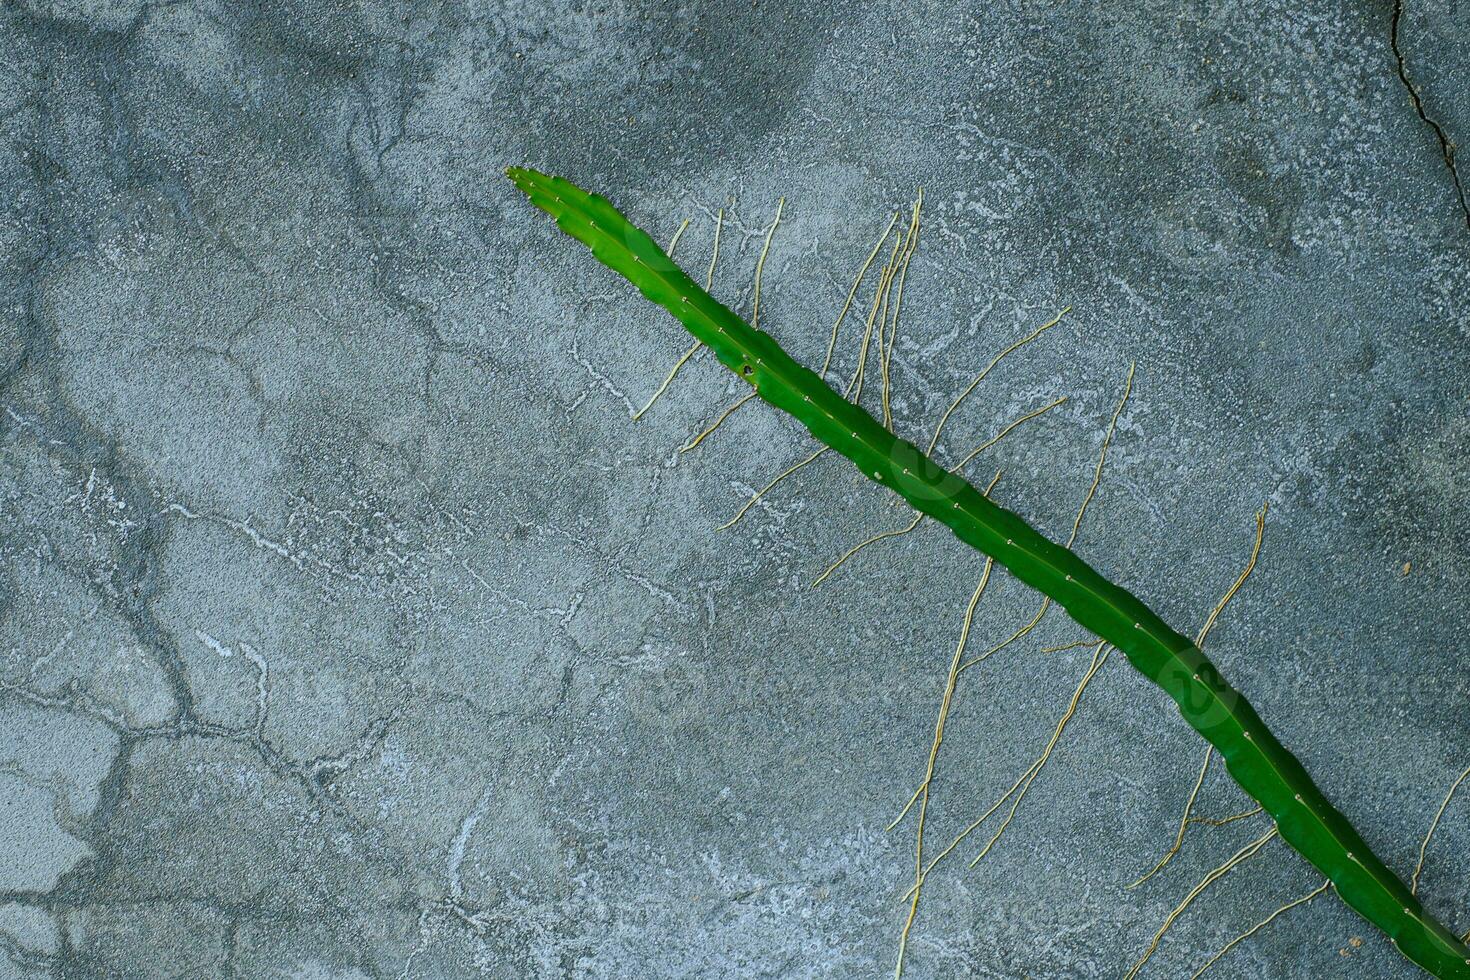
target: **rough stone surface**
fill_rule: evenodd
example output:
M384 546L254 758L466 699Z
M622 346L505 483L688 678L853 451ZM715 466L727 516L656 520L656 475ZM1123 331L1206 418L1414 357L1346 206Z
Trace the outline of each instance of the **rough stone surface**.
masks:
M0 973L3 977L584 978L867 978L891 971L913 859L913 822L884 831L922 773L947 664L981 560L932 527L868 551L818 590L807 585L833 556L904 515L831 458L791 478L731 531L715 530L753 490L809 449L793 422L747 407L693 454L675 451L737 395L738 383L699 359L643 421L630 423L688 339L517 198L501 168L527 162L601 189L662 238L691 217L679 255L702 270L719 207L727 218L715 293L746 310L763 229L786 197L762 285L762 324L815 361L853 273L891 213L925 187L925 220L892 362L897 427L919 435L992 354L1070 303L1064 323L1003 363L956 417L940 447L951 458L1053 396L1071 400L994 448L973 472L1005 471L996 495L1056 535L1068 531L1130 361L1139 372L1078 547L1184 629L1195 629L1246 559L1259 506L1272 504L1262 562L1209 641L1217 660L1394 867L1410 873L1434 809L1470 757L1470 586L1470 221L1443 138L1470 143L1470 5L1460 0L1370 2L774 4L18 0L0 6ZM1138 890L1125 889L1168 845L1203 744L1121 659L1106 666L994 852L966 871L978 833L930 877L908 952L910 978L1120 976L1193 881L1263 830L1258 820L1195 830L1173 866ZM961 678L928 817L931 854L1002 793L1038 754L1087 662L1074 627L1053 613L1030 638ZM1330 896L1289 914L1234 952L1220 975L1248 978L1417 976L1372 929ZM1279 842L1205 893L1167 937L1149 971L1183 977L1235 935L1318 880ZM1420 885L1430 909L1470 927L1470 800L1459 799L1440 824ZM1037 598L998 575L970 638L977 652L1027 621ZM1221 817L1246 802L1216 771L1200 812ZM851 320L835 363L845 377L857 357Z

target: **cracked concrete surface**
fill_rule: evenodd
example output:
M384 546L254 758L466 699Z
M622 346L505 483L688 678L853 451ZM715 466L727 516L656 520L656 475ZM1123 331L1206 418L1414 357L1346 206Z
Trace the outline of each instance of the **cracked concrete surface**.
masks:
M1079 549L1186 630L1195 628L1243 563L1260 503L1272 504L1261 567L1211 637L1213 655L1392 866L1407 874L1444 791L1469 761L1470 233L1452 147L1470 136L1470 6L1459 0L1366 4L997 4L377 3L13 0L0 6L0 666L0 977L600 978L867 977L891 972L912 858L912 825L883 832L921 773L951 647L981 562L932 528L861 557L818 591L806 583L855 540L904 522L882 495L827 458L792 479L730 532L715 532L754 488L810 450L793 422L747 407L693 455L675 451L737 395L737 383L697 360L645 420L629 423L687 340L517 198L501 168L527 162L603 190L661 239L692 217L679 254L702 270L719 207L728 218L715 293L741 309L775 198L788 199L762 286L762 322L801 356L818 362L850 276L889 216L922 183L929 202L894 359L896 424L917 435L994 352L1070 303L1073 317L1000 368L954 421L941 450L953 455L1058 394L1071 399L994 449L1001 500L1065 535L1129 361L1140 373ZM931 877L910 947L910 978L1119 976L1190 884L1260 830L1199 830L1165 875L1125 892L1167 845L1203 745L1120 660L1105 668L1000 847L974 872L957 863ZM1038 653L1077 636L1058 615L1028 645L963 678L934 787L930 840L949 839L1035 758L1085 664L1085 652ZM1219 965L1222 977L1417 976L1373 930L1329 896L1284 917ZM1210 890L1159 950L1154 975L1185 975L1232 937L1317 880L1279 844ZM1470 818L1461 799L1440 824L1420 888L1428 907L1458 928L1470 927ZM1030 616L1036 597L999 578L980 610L975 643L1002 638ZM1201 806L1221 816L1244 802L1217 772Z
M1441 122L1431 114L1426 106L1423 92L1410 76L1403 50L1400 44L1400 29L1404 11L1403 0L1395 0L1391 21L1390 42L1395 56L1398 74L1407 91L1417 114L1434 135L1452 183L1459 206L1465 217L1467 230L1470 230L1470 205L1467 201L1465 188L1456 161L1456 142Z

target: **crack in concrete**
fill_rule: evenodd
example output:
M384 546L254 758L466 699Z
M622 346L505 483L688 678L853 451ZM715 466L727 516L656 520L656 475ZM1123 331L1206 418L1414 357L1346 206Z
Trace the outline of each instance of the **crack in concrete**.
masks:
M1390 45L1395 59L1397 75L1407 91L1416 114L1433 132L1438 142L1441 156L1450 174L1459 207L1466 225L1470 230L1470 205L1455 162L1456 146L1441 123L1428 114L1420 90L1409 77L1403 52L1400 43L1400 25L1404 7L1403 0L1395 0L1390 23Z

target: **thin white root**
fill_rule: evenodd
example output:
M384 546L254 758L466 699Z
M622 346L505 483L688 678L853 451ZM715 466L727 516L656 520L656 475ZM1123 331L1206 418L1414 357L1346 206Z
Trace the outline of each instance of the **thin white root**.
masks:
M1106 644L1100 641L1095 648L1092 661L1067 708L1055 729L1046 749L993 805L961 831L947 847L925 866L924 875L928 875L937 864L957 848L966 838L983 824L1019 792L1023 796L1049 758L1066 726L1073 716L1087 687L1111 654L1111 648L1104 650ZM971 861L971 867L993 847L1000 835L996 834L975 861ZM1020 800L1018 796L1005 822L1009 824L1019 806ZM912 888L902 897L906 900L912 895Z
M1326 892L1332 887L1329 879L1312 892L1277 909L1261 921L1228 943L1217 952L1192 975L1190 980L1197 980L1212 966L1239 944L1257 933L1284 913L1309 902Z
M1270 841L1278 835L1278 829L1274 826L1270 831L1245 846L1223 864L1206 874L1201 880L1171 912L1155 935L1146 951L1125 976L1124 980L1133 980L1158 948L1166 932L1191 904L1211 885L1258 852Z
M800 469L813 462L828 451L830 447L823 446L802 460L783 471L771 480L745 503L729 521L719 526L716 530L726 530L732 527L742 519L744 515L772 489L778 484Z
M892 431L893 425L890 402L891 392L890 363L901 309L904 287L908 270L917 245L923 199L923 189L919 188L912 212L911 222L903 250L897 288L893 306L893 314L889 323L886 344L880 335L879 341L882 388L881 401L884 427Z
M774 234L781 220L782 212L784 208L784 196L778 199L778 205L774 219L767 232L762 249L758 257L755 275L752 315L752 326L759 331L760 300L763 272Z
M755 397L757 393L753 391L748 393L728 408L709 426L688 443L679 449L679 453L687 453L697 448L700 443L715 431L742 406Z
M932 455L945 426L952 415L988 374L995 367L1007 356L1034 340L1046 331L1057 325L1071 309L1068 305L1055 318L1009 346L994 357L961 394L957 396L942 415L926 450L926 454Z
M1054 751L1067 724L1075 714L1082 697L1092 680L1108 660L1113 649L1100 640L1094 651L1091 663L1074 693L1066 711L1058 723L1046 748L1030 769L1028 777L1014 798L1009 812L997 831L971 861L968 867L972 868L990 853L1012 822L1022 802Z
M857 553L878 542L910 533L922 523L925 515L917 511L912 521L904 528L879 533L861 542L837 558L811 583L811 587L819 586ZM1040 408L1012 420L996 435L973 450L959 463L949 469L952 474L958 472L982 452L999 442L1022 423L1038 417L1064 403L1067 399L1063 396Z
M914 519L904 528L880 533L869 538L848 550L831 564L811 583L811 587L818 587L844 564L858 553L869 546L883 540L904 535L914 530L923 521L923 513L915 514Z
M967 606L960 636L953 654L939 711L924 778L919 791L920 801L915 844L915 877L909 911L901 933L894 980L901 980L908 938L916 917L924 880L923 848L929 793L943 739L946 722L957 683L958 668L970 631L976 609L985 591L994 566L994 559L987 558L982 574Z
M666 392L682 369L703 346L702 342L696 340L674 365L662 383L644 406L632 415L632 421L639 421ZM714 242L706 279L706 291L711 289L714 274L719 255L723 220L723 207L717 212ZM672 259L676 247L690 221L686 220L671 240L667 251Z
M1459 787L1470 775L1470 768L1466 768L1450 788L1434 818L1420 848L1418 859L1411 883L1411 893L1416 895L1419 881L1425 864L1427 848L1446 810Z
M665 393L683 367L699 350L703 346L702 342L695 341L684 353L674 365L658 388L643 407L632 415L632 421L639 421Z
M841 325L847 314L862 281L901 215L896 210L883 233L859 269L849 290L844 303L833 326L827 350L819 376L825 379L827 373L830 368Z
M1197 778L1189 795L1172 845L1148 872L1127 886L1130 890L1138 887L1150 879L1165 867L1180 851L1188 827L1191 821L1191 812L1207 775L1215 750L1213 745L1209 745Z
M1180 851L1188 826L1193 823L1210 823L1215 826L1223 826L1238 819L1242 819L1260 812L1260 808L1216 822L1199 820L1191 816L1214 754L1214 745L1209 745L1198 777L1187 799L1175 838L1171 846L1150 871L1129 885L1129 889L1135 888L1147 881L1164 868ZM1202 649L1208 636L1225 609L1254 571L1262 548L1268 502L1256 513L1256 535L1247 563L1231 585L1212 609L1196 637L1195 646Z

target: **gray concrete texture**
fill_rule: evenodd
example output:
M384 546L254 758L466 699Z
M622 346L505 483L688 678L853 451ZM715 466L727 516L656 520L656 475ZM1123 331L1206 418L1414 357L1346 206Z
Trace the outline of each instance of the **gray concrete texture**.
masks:
M999 443L974 472L1005 471L996 496L1053 535L1066 536L1130 361L1139 373L1078 546L1083 555L1192 632L1247 559L1261 503L1272 504L1259 568L1211 635L1210 652L1386 859L1407 875L1438 803L1469 759L1470 217L1440 137L1470 141L1470 4L1457 0L1386 3L811 3L5 0L0 18L0 685L0 977L836 978L890 975L913 864L913 821L884 832L922 773L947 666L982 559L934 527L870 550L818 590L808 583L834 555L905 514L834 458L794 476L732 531L715 530L752 491L811 447L795 422L749 406L692 454L675 451L739 393L739 383L702 358L643 421L630 423L688 338L517 196L501 169L525 162L602 190L662 239L689 217L680 257L702 270L720 207L728 218L714 293L746 311L763 230L786 197L762 283L762 323L804 360L818 361L851 276L889 217L923 185L927 203L892 364L898 430L919 436L991 355L1071 303L1069 319L1004 362L955 418L940 449L951 457L1054 396L1070 401ZM974 871L970 841L930 877L909 947L907 977L1119 977L1194 882L1263 830L1259 820L1193 830L1176 862L1142 888L1125 890L1167 847L1205 746L1121 657L1102 670L1004 838ZM1075 627L1053 612L1031 637L962 677L931 798L929 849L946 843L1036 759L1088 660ZM1330 895L1280 918L1214 969L1220 978L1416 977L1371 927ZM1179 977L1318 877L1279 841L1206 892L1168 935L1143 976ZM1430 848L1420 890L1430 910L1470 927L1470 797L1450 806ZM976 652L1026 622L1038 597L998 574L975 619ZM1216 770L1198 812L1223 817L1249 802ZM847 331L836 364L851 373L857 338Z

